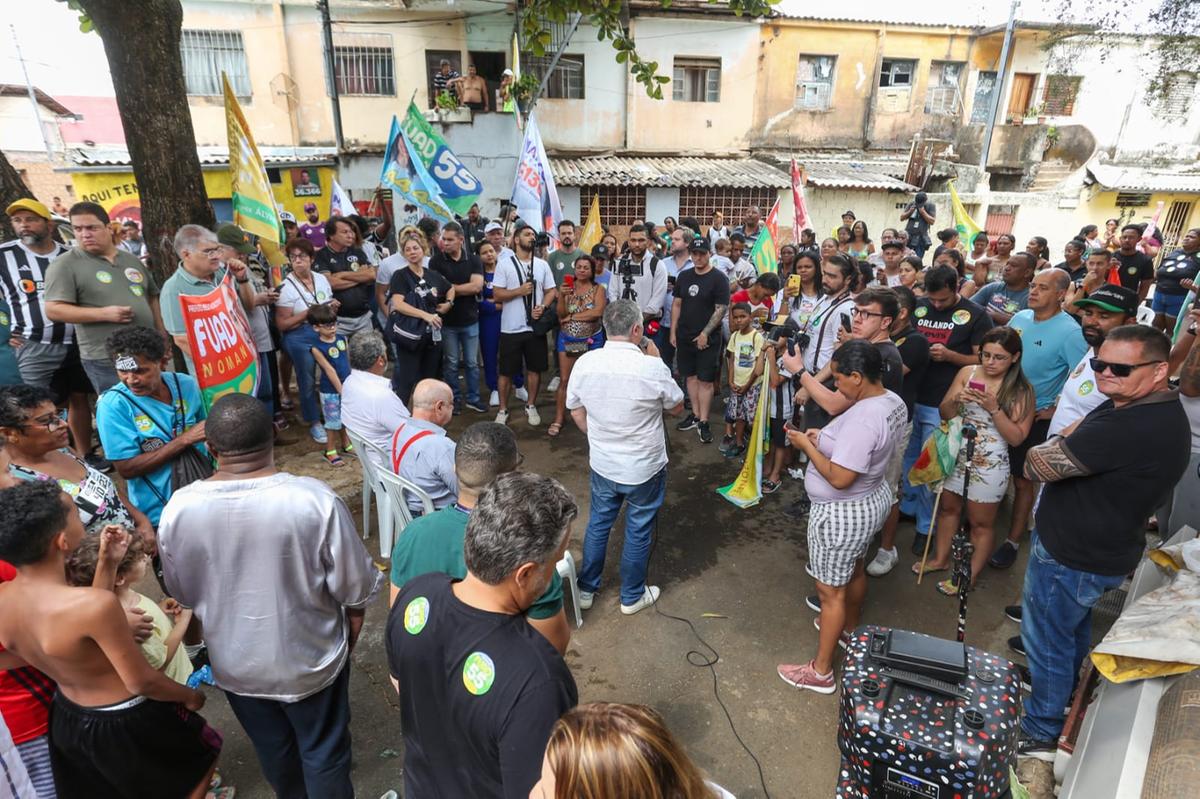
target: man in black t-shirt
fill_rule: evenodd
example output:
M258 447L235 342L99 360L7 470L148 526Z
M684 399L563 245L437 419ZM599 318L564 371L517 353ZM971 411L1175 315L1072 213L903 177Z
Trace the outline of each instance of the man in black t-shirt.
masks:
M1126 225L1122 230L1120 236L1120 248L1111 256L1120 262L1119 277L1122 285L1138 292L1139 302L1144 301L1155 276L1155 272L1152 259L1137 249L1143 231L1136 225Z
M1087 267L1084 258L1084 254L1087 248L1086 243L1079 239L1073 239L1064 244L1064 261L1054 266L1067 272L1072 282L1077 285L1086 277Z
M1145 548L1145 523L1183 475L1190 457L1190 425L1177 393L1168 387L1170 341L1162 332L1137 324L1118 327L1108 334L1092 362L1099 390L1109 399L1060 434L1029 451L1025 466L1025 478L1045 483L1036 517L1035 533L1024 583L1021 636L1032 677L1032 694L1025 707L1018 747L1019 754L1052 761L1063 724L1062 708L1068 703L1076 676L1090 648L1090 610L1107 590L1118 587L1140 562Z
M463 550L468 575L458 582L443 574L428 574L412 579L399 591L389 615L385 641L391 675L398 682L405 747L404 772L406 797L471 797L475 799L510 799L527 796L539 778L544 750L554 723L579 701L572 675L558 651L525 620L524 612L544 593L569 542L569 529L578 509L566 489L553 479L529 473L507 473L497 478L482 494L468 519Z
M983 335L994 326L985 309L959 295L957 291L959 277L954 267L938 266L928 270L925 277L926 296L918 301L914 316L916 329L928 340L930 359L924 375L917 387L913 416L913 430L902 462L903 486L902 512L915 516L917 537L912 550L918 554L923 552L925 538L930 529L933 500L932 494L926 486L914 487L908 484L907 474L918 456L924 443L941 421L938 407L961 367L978 363L978 353Z
M721 357L721 322L730 303L730 284L725 275L711 266L711 247L705 238L693 239L689 248L694 268L682 271L676 278L670 329L670 343L676 350L676 362L680 375L684 377L693 412L675 426L679 430L697 429L702 444L713 441L708 419Z
M931 224L935 221L936 209L933 203L928 201L928 195L924 192L920 192L915 195L913 202L907 205L901 214L901 220L905 222L905 231L908 235L908 245L918 257L922 258L931 243L928 231Z
M1194 228L1187 231L1181 242L1182 246L1164 257L1157 272L1155 294L1152 307L1155 313L1154 325L1161 330L1173 331L1178 317L1185 302L1188 288L1184 281L1195 281L1200 270L1200 228Z
M464 366L466 381L465 406L476 412L485 414L487 407L481 402L478 358L479 344L478 305L484 284L483 268L477 257L466 252L464 230L458 223L449 222L442 229L439 249L430 257L429 268L443 276L454 287L455 297L451 310L444 316L442 329L443 379L454 391L455 413L461 413L464 399L458 376L460 363Z
M346 337L371 328L370 305L373 296L376 273L364 252L356 246L357 230L350 220L340 217L334 217L327 221L324 227L326 245L317 252L313 264L313 270L325 274L338 302L338 333Z

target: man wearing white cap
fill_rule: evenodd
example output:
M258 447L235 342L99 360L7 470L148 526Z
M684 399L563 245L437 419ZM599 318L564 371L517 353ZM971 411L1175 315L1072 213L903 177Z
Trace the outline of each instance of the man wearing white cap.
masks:
M514 102L515 100L513 90L515 78L513 70L509 69L505 69L502 74L501 83L498 90L499 102L502 111L506 113L510 113L514 111Z
M487 224L484 229L484 234L487 241L491 243L497 252L497 263L506 262L509 257L513 255L513 250L509 247L500 222L492 221Z
M299 236L298 228L295 216L291 212L283 211L278 215L284 230L284 238L286 242Z

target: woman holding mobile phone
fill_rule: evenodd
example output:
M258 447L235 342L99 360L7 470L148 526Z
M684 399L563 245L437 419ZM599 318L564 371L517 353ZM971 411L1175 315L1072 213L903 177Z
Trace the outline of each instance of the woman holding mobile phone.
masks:
M974 551L972 558L972 581L977 580L993 550L993 528L999 504L1005 495L1010 474L1008 446L1017 446L1028 436L1035 409L1035 395L1021 368L1022 343L1020 335L1012 328L1001 326L988 331L981 340L980 365L962 367L938 408L943 420L958 418L975 426L977 433L967 503L967 514ZM950 569L952 540L960 521L963 503L966 445L964 441L955 470L944 484L938 508L936 554L926 565L926 573ZM938 591L949 596L957 595L957 585L949 579L937 584ZM919 573L921 563L913 566L914 573Z

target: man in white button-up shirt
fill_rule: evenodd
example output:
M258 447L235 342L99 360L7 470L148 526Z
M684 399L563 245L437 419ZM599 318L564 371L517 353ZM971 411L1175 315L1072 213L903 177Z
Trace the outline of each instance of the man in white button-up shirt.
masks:
M582 609L590 608L601 581L609 533L623 503L627 503L625 541L620 564L622 613L629 615L653 604L661 593L657 586L646 586L645 577L655 517L665 495L667 458L662 414L665 410L676 416L682 412L683 395L652 341L643 338L643 316L639 304L626 299L608 304L603 319L607 342L605 347L582 355L572 370L565 403L577 425L588 435L590 467L590 515L584 542L583 561L578 580Z
M348 351L352 374L342 383L342 423L353 432L386 453L390 451L392 435L411 415L404 403L393 391L390 380L383 375L387 365L386 345L381 335L374 331L363 331L351 337ZM380 466L389 466L384 462L379 462ZM357 454L364 458L364 453Z

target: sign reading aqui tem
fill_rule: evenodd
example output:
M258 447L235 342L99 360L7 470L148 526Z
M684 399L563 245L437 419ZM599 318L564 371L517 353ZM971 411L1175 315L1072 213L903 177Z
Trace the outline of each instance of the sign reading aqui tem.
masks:
M255 394L259 379L257 353L248 322L242 310L240 300L228 276L210 293L198 296L179 295L190 355L196 370L196 377L206 409L222 396L229 393Z

